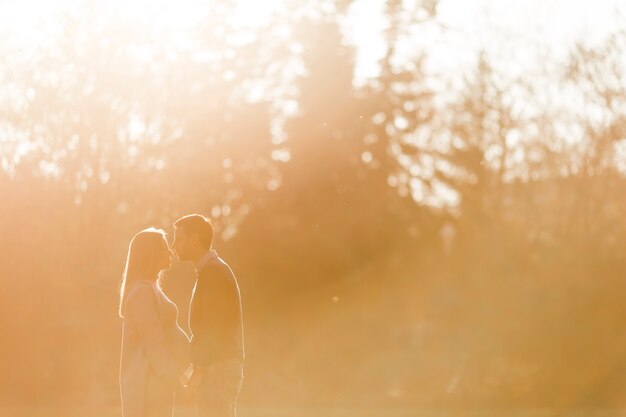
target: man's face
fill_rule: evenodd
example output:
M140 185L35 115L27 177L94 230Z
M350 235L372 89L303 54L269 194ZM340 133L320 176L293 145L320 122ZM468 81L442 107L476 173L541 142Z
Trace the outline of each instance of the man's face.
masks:
M172 248L180 261L190 261L192 252L191 252L193 241L187 233L181 228L177 227L174 234L174 241L172 245Z

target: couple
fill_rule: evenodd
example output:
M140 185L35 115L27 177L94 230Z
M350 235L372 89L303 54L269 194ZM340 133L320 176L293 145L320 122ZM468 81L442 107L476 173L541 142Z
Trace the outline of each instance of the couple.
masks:
M192 335L191 342L177 323L178 309L163 293L158 282L159 272L170 267L171 253L163 230L148 228L136 234L130 244L120 292L119 314L123 319L122 348L120 368L120 385L123 417L172 416L175 395L188 395L196 397L199 416L235 417L236 400L242 384L244 355L241 302L237 281L230 267L212 250L213 230L210 220L200 215L192 214L175 221L175 235L172 247L179 260L193 262L198 275L192 294L189 318L189 324ZM182 381L189 375L189 368L192 372L185 386Z

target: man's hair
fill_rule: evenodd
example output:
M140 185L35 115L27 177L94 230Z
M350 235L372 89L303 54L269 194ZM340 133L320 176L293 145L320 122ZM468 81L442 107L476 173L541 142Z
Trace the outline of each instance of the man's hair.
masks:
M212 245L214 231L211 222L207 217L197 214L192 214L181 217L174 224L175 228L182 229L188 236L196 235L204 248L210 249Z

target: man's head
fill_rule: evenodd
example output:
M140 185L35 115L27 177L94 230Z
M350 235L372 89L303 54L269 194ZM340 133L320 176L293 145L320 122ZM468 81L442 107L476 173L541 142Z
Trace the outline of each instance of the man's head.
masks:
M179 219L174 223L175 229L174 241L172 246L179 260L196 262L200 258L211 248L213 237L213 228L209 219L201 215L195 214L190 214Z

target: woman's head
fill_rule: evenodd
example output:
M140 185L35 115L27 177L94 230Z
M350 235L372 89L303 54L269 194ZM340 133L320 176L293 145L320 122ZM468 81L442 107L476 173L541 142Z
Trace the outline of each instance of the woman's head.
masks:
M145 280L152 281L156 281L161 270L169 268L171 260L171 252L168 246L164 231L159 229L149 228L141 231L134 236L131 241L129 246L126 263L120 290L119 316L123 318L124 302L126 291L133 282Z

